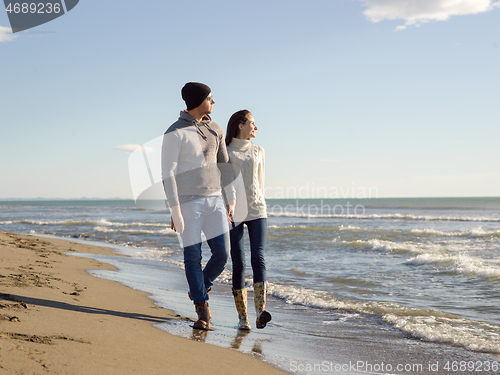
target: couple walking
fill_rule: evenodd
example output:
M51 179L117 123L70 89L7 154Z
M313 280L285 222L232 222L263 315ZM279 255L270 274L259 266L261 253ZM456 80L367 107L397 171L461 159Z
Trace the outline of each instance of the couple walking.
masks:
M244 225L249 231L257 328L264 328L271 319L270 313L265 310L266 300L266 268L263 254L267 227L267 216L264 195L264 149L251 142L257 129L252 114L246 110L235 112L229 120L225 140L222 128L210 118L214 102L210 88L202 83L189 82L180 91L188 109L182 111L178 120L168 128L164 136L162 148L162 177L164 189L171 212L171 227L179 234L184 252L185 272L189 287L189 296L193 300L198 317L193 327L199 329L210 329L211 314L208 303L208 294L215 280L224 270L230 251L233 265L232 289L239 320L238 329L250 331L247 309L247 291L245 280ZM202 231L211 250L211 257L202 269Z

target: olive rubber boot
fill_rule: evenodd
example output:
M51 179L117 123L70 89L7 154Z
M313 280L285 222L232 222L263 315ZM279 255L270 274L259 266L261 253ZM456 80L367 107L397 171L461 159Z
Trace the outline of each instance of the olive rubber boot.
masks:
M256 328L260 329L264 328L268 322L272 320L271 314L265 309L266 303L266 293L267 289L266 282L259 282L254 284L254 296L255 308L257 316L256 323Z
M239 330L246 330L248 331L252 329L248 321L247 308L247 288L242 288L244 289L232 290L237 311L239 320L238 327Z

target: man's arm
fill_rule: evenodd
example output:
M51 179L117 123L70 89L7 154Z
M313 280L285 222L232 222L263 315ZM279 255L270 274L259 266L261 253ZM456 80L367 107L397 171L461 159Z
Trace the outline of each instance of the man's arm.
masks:
M177 232L182 233L184 230L184 222L180 208L175 174L176 174L180 149L180 142L177 132L167 132L164 136L162 146L162 155L161 159L162 171L162 181L165 193L171 212L171 229Z

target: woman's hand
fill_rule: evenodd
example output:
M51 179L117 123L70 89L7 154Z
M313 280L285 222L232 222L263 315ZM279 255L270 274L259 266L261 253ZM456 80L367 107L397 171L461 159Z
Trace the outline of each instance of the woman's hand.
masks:
M227 210L228 220L230 224L233 222L233 218L236 202L236 200L234 199L228 202L230 203L227 206Z

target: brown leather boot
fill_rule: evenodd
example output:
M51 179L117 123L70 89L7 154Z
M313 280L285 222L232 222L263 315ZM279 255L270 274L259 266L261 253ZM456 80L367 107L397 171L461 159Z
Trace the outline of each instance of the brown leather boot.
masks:
M208 302L204 301L206 302L200 302L195 304L195 309L198 316L198 321L194 322L193 328L206 330L210 329L211 312L210 311L208 304Z

